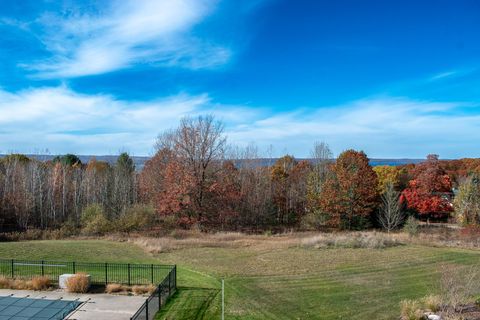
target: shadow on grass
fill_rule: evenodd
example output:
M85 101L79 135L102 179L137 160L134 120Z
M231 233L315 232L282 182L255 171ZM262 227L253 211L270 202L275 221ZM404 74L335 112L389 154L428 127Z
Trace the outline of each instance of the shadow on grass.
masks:
M191 287L178 287L175 293L163 308L156 316L155 319L169 320L180 319L193 319L197 320L210 319L213 313L218 313L218 307L215 300L220 295L220 290L215 288Z

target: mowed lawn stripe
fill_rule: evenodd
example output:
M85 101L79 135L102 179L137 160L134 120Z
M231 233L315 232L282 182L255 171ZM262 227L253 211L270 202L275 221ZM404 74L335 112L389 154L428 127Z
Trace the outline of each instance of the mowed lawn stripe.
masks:
M420 246L401 246L387 249L321 249L289 248L284 250L258 251L254 254L242 254L250 248L194 250L187 249L161 255L167 260L172 258L179 259L184 263L189 264L188 258L191 254L195 260L196 267L203 270L211 269L211 274L220 277L225 276L231 288L231 297L227 297L227 314L229 318L256 319L338 319L346 318L357 319L391 319L399 315L399 303L402 299L419 297L437 290L440 268L443 263L462 265L480 264L480 251L451 248L440 248Z
M131 262L178 265L178 292L156 319L216 319L220 317L221 298L220 293L220 279L226 278L226 319L393 319L399 316L399 302L404 299L418 298L438 290L441 266L445 264L458 265L480 265L480 250L471 250L407 245L384 249L318 249L293 246L268 250L267 246L224 247L186 248L153 255L147 254L139 247L128 243L97 240L65 240L59 241L43 241L0 243L0 256L22 259L84 261Z

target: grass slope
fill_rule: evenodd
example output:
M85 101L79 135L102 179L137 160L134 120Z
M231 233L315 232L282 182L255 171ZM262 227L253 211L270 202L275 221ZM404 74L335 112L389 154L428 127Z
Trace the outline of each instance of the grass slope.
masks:
M443 264L466 265L480 265L480 251L418 246L403 246L386 249L318 249L270 247L254 244L242 247L189 248L153 255L145 254L141 248L127 243L102 241L47 241L0 243L0 258L66 260L138 262L147 263L174 263L178 265L179 289L175 296L158 315L156 319L220 319L220 278L226 278L226 319L393 319L399 315L399 303L402 299L419 297L437 290L439 266Z
M159 315L158 319L219 319L220 294L212 298L213 291L207 293L204 288L220 288L220 281L213 282L210 277L226 279L226 319L396 319L399 314L399 302L404 299L418 298L438 291L439 268L443 264L468 265L480 265L480 252L468 250L414 246L403 246L387 249L312 249L294 248L271 250L252 247L242 248L200 248L179 250L158 255L163 260L177 263L201 273L180 274L179 284L190 289L180 289L178 294ZM202 311L200 315L195 312L195 306ZM203 288L196 291L190 287Z
M123 242L115 242L100 240L43 240L41 241L9 242L0 243L0 258L8 258L38 260L80 261L90 262L149 263L159 263L159 260L149 256L141 249L136 246Z

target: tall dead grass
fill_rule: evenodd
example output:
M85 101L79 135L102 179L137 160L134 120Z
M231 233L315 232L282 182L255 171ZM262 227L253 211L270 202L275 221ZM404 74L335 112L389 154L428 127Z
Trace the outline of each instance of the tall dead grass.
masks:
M199 233L194 233L184 234L182 238L168 237L154 238L140 237L127 239L128 241L140 246L148 252L153 254L182 249L207 247L218 248L229 248L250 247L254 248L296 246L299 244L300 239L299 235L287 234L277 236L255 235L249 235L237 232L220 232L215 234Z
M400 245L404 243L387 234L372 232L351 232L347 233L330 233L320 234L302 239L302 246L308 248L360 248L381 249Z
M272 235L265 234L261 235L255 235L236 232L205 233L194 230L177 230L169 236L155 237L148 237L140 236L124 238L110 238L110 240L123 241L128 241L142 247L145 251L154 254L184 249L208 247L215 248L235 248L248 247L254 250L282 249L294 247L317 248L371 248L378 249L398 246L404 244L411 244L438 247L458 247L471 248L480 246L480 240L472 239L465 239L460 236L459 230L454 230L438 228L423 228L416 237L410 237L406 232L398 232L386 233L375 231L359 231L330 233L326 232L294 232Z
M156 290L156 287L153 285L147 285L139 286L141 285L136 285L131 288L132 292L136 295L140 295L151 294Z
M51 289L52 285L50 280L46 277L40 277L42 276L35 277L30 280L22 279L12 279L1 276L0 279L0 289L24 290L33 290L38 291Z
M129 286L115 283L111 283L106 286L105 291L106 293L113 294L117 293L118 294L130 294L132 293L136 295L142 295L151 294L155 291L157 287L151 284L149 285L141 285Z
M42 290L46 290L51 287L51 282L49 278L40 276L38 277L33 277L31 281L31 288L34 290L38 291Z
M88 276L84 273L78 273L66 280L66 287L68 292L75 293L87 293L90 285L90 282Z
M110 294L115 293L126 292L128 291L127 287L121 284L114 283L110 283L109 285L108 283L105 289L105 292Z

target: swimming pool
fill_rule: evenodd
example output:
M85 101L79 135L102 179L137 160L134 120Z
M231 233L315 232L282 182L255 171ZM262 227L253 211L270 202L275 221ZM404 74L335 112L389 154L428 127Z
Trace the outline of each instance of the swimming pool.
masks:
M24 298L8 296L0 296L0 320L32 320L36 319L41 320L62 320L70 313L78 307L82 303L78 301L38 299L34 299L26 297Z

